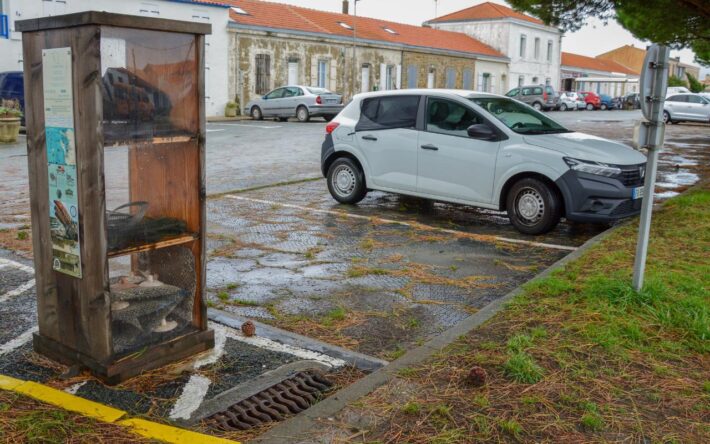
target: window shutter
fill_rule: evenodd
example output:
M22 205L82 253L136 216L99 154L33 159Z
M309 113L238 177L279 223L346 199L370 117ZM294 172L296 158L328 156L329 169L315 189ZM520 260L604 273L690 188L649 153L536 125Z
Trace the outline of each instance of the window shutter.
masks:
M383 91L387 89L387 83L386 85L387 77L387 65L385 64L381 64L380 67L380 91L381 89Z
M398 90L402 88L402 65L397 65L396 70L396 80L395 85Z
M480 92L484 91L483 90L483 75L484 74L480 73L478 75L478 81L476 90Z
M495 75L491 74L490 78L490 83L489 92L494 93L496 93L495 79Z

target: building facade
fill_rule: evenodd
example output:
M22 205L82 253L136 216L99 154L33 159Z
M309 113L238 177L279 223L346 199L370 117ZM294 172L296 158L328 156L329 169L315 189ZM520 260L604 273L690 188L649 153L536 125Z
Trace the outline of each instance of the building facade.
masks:
M212 24L212 35L206 37L206 111L208 116L221 115L229 98L226 87L228 79L228 48L227 29L229 21L229 6L221 2L199 1L193 2L181 0L0 0L2 5L0 23L7 23L6 32L0 34L0 72L23 70L21 33L15 31L15 22L21 20L93 10L105 11L122 14L139 15L179 20L206 22Z
M607 60L615 62L639 73L643 69L643 65L646 54L646 49L637 48L633 45L625 45L597 56L598 59ZM700 68L696 66L681 62L679 58L669 58L669 76L673 75L684 81L687 81L686 72L699 79L700 74Z
M561 83L559 87L561 91L589 91L616 97L638 91L639 73L615 62L566 52L562 52L561 61Z
M463 33L473 37L493 47L510 59L509 72L504 79L500 77L493 79L505 86L505 91L525 84L545 84L555 86L559 85L561 53L561 33L559 29L545 25L542 21L501 5L488 2L425 22L425 26L430 26L437 29Z
M231 6L230 21L229 93L241 106L277 87L288 85L305 85L323 87L344 95L346 102L355 94L369 91L414 88L458 88L501 93L506 92L499 81L507 77L509 60L498 51L467 35L367 18L321 11L256 0L228 0ZM278 22L272 17L281 17Z

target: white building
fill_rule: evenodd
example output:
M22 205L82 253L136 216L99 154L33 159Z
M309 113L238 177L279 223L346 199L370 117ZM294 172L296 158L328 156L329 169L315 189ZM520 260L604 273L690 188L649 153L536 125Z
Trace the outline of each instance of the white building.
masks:
M506 90L523 85L534 84L547 84L555 87L559 86L561 51L561 40L562 34L560 30L546 25L540 20L521 13L502 5L487 2L425 22L425 26L429 26L439 29L464 33L489 45L510 58L509 73L505 82Z
M631 92L637 92L640 74L631 69L610 60L605 60L571 53L563 52L562 54L560 91L589 91L614 97L621 96Z
M208 116L223 115L225 104L231 99L228 95L228 76L229 40L227 36L227 28L229 21L229 6L218 2L181 0L0 0L0 57L0 72L23 70L22 55L21 33L14 31L16 21L41 17L73 13L90 10L103 11L122 14L140 15L178 20L206 22L212 25L212 36L206 37L206 112Z

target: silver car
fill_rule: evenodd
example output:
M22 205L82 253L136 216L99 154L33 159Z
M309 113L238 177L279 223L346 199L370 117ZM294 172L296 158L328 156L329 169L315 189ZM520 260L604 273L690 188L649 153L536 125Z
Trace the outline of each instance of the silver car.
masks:
M261 120L266 117L273 117L285 122L290 117L295 117L301 122L307 122L313 117L322 117L327 121L332 120L343 108L343 97L323 88L300 86L286 86L275 89L262 97L249 102L243 110L255 120Z
M560 96L558 109L561 111L574 110L581 110L585 109L586 105L584 98L580 96L575 92L562 92Z
M688 93L686 94L678 94L665 98L663 118L665 123L677 123L683 121L693 121L710 123L710 99L706 98L699 94Z

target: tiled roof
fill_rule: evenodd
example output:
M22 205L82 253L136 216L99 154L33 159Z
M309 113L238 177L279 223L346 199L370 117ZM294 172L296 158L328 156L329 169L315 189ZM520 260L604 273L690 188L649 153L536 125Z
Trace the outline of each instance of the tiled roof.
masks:
M358 40L375 41L408 46L426 48L502 58L506 57L493 48L465 34L391 22L376 19L329 12L258 0L220 0L245 11L247 15L237 13L234 9L230 11L231 20L237 24L284 30L323 34L348 38L353 38L353 28L356 24L356 35ZM388 32L387 28L395 33ZM341 26L343 22L347 27Z
M605 60L566 52L562 52L561 66L566 66L592 70L606 72L613 72L634 75L639 75L639 73L618 63L609 60Z
M176 3L184 3L193 4L200 3L209 6L214 6L226 8L230 6L225 3L225 2L217 0L163 0Z
M430 20L426 23L454 22L459 21L478 20L508 18L513 18L541 25L545 23L538 19L514 10L506 6L489 2L485 2L466 9L462 10Z

